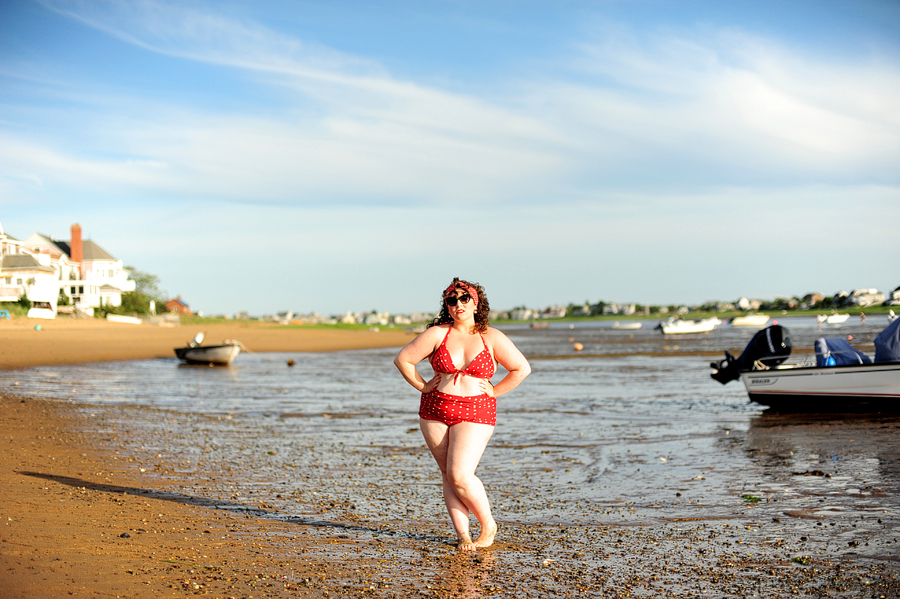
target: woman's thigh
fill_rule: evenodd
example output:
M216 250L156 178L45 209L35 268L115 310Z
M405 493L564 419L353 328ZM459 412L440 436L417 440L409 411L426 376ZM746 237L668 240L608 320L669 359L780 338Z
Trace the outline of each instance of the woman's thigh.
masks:
M445 423L438 421L420 418L420 428L427 445L432 454L442 471L446 471L447 454L449 443L449 435L450 427Z
M446 467L448 472L458 475L474 473L482 456L495 427L490 425L463 422L449 427L446 454Z

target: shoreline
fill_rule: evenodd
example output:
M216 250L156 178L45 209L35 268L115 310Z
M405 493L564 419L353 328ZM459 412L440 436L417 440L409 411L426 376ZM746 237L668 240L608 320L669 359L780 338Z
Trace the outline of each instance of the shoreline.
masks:
M412 335L402 330L361 331L284 327L270 323L236 322L232 324L186 325L175 327L162 327L145 324L138 325L115 323L97 319L58 319L54 320L18 319L12 320L0 319L0 371L40 366L164 358L174 358L174 348L185 346L198 332L205 332L207 344L218 343L227 339L239 340L250 352L315 352L400 347L412 339Z

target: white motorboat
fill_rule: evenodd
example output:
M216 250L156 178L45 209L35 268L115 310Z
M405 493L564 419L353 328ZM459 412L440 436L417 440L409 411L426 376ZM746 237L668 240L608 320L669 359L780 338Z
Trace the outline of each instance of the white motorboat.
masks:
M613 329L626 330L632 330L641 329L643 325L641 322L637 321L622 322L616 321L612 326Z
M755 314L746 314L741 316L737 316L731 319L731 326L750 327L762 327L766 325L770 319L769 315L757 313Z
M669 319L660 322L656 328L662 331L663 334L679 334L704 333L712 331L717 325L721 321L716 318L704 319L697 321L691 320L677 319L671 316Z
M176 357L190 364L229 365L235 359L242 349L241 343L237 341L225 340L222 344L205 346L201 345L205 336L203 333L198 333L194 338L186 347L180 348L175 348Z
M866 409L900 411L900 363L846 365L822 367L797 365L780 365L768 370L740 372L740 376L752 401L777 409L813 411L857 410Z
M900 412L900 323L892 323L875 338L875 360L853 347L842 337L816 340L816 362L786 364L793 348L790 333L784 326L773 325L756 333L741 355L736 358L726 351L724 360L711 363L713 369L712 378L723 384L741 378L751 400L779 411L832 412Z
M827 324L841 324L845 322L850 318L850 314L841 314L834 312L830 315L818 315L817 318L818 323L821 325L823 322Z

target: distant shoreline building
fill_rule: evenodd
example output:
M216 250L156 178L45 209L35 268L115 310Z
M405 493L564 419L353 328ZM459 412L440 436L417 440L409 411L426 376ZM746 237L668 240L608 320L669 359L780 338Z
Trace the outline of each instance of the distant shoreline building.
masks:
M123 293L135 291L136 285L123 263L90 239L83 241L81 224L72 224L71 239L65 242L36 232L23 242L7 235L0 225L0 301L16 301L23 296L30 300L36 307L55 316L61 297L76 310L91 315L95 308L121 306Z
M165 308L167 312L188 316L193 315L193 313L190 309L189 305L179 296L170 300L165 303Z

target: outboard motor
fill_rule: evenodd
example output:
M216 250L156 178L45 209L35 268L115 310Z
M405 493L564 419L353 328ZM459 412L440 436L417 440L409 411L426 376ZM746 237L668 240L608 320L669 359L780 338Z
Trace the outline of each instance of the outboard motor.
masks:
M736 358L726 351L724 360L712 362L710 366L716 370L710 376L723 384L738 379L741 371L753 370L757 362L761 363L765 368L771 368L781 364L788 358L792 350L792 339L788 329L778 324L768 327L756 333L740 356Z

